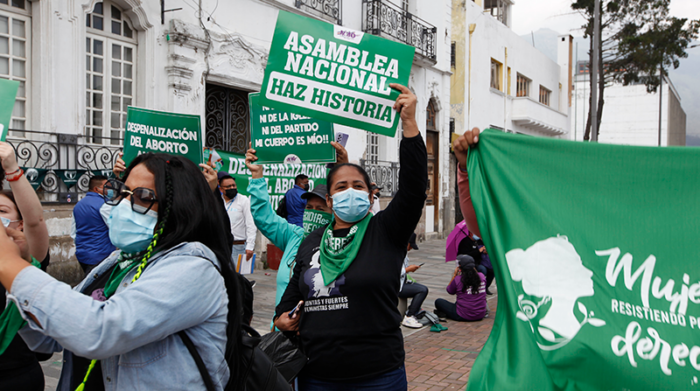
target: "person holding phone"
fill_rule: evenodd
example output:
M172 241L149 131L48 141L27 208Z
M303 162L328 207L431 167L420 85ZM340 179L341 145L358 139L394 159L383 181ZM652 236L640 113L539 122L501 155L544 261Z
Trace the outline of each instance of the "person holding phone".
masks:
M299 247L292 278L276 310L275 324L281 331L299 331L302 348L309 360L299 376L299 390L304 391L329 390L362 390L405 391L407 387L404 344L400 326L403 317L398 310L399 276L403 267L407 243L421 217L427 189L427 150L415 118L416 96L405 86L390 84L401 92L394 105L403 122L403 136L400 147L400 169L398 192L386 209L376 215L369 212L372 199L369 174L356 164L337 164L327 175L328 192L326 199L333 212L330 224L309 234ZM305 305L290 318L289 313L302 299Z
M441 298L436 299L435 304L435 313L441 318L446 318L457 321L477 321L481 320L488 315L488 309L485 288L486 277L476 269L476 264L473 257L465 254L461 254L456 257L458 264L446 289L449 294L456 295L456 304Z
M420 310L422 304L427 297L429 290L426 286L418 283L407 275L408 273L417 271L423 264L417 265L409 265L408 253L404 260L404 267L401 274L401 289L399 292L399 298L412 298L411 302L403 319L402 325L409 328L420 328L425 326L419 322L415 316ZM415 241L417 236L413 233L410 238L407 247L407 253L413 249L417 250L419 249Z

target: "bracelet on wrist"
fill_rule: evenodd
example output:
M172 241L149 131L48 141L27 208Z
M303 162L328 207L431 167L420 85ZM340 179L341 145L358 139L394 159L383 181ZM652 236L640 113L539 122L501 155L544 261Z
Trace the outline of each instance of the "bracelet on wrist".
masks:
M24 173L22 169L20 167L18 170L11 172L13 173L6 174L6 180L9 182L13 182L19 180L23 174Z
M19 166L17 169L11 172L7 172L4 174L11 176L15 174L21 170L21 169Z

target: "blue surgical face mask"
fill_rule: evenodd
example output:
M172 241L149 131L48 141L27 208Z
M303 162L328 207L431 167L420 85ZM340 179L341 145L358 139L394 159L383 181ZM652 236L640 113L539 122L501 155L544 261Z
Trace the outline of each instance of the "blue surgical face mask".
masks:
M473 236L474 241L475 240L480 240L480 237L475 234Z
M114 194L115 190L113 189L109 189L108 188L106 196L108 200L109 199L110 199L114 198Z
M125 199L112 209L108 222L110 240L112 244L126 253L136 253L145 250L150 243L153 237L158 218L158 213L150 209L146 214L142 214L134 212L129 201Z
M361 191L350 188L343 191L336 193L332 196L333 201L332 208L338 218L348 223L354 223L360 220L366 216L370 208L369 193L366 191Z
M1 220L4 227L7 228L12 221L12 220L9 219L5 217L0 216L0 220Z

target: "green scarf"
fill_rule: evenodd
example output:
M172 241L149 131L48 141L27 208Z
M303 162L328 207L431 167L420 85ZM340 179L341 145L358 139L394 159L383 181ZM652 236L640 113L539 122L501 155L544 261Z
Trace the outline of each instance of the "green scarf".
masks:
M319 211L311 209L304 210L303 223L304 235L307 236L312 232L317 229L328 224L332 219L332 214L327 212Z
M120 253L118 263L112 272L106 284L103 292L104 296L108 299L115 293L124 277L129 273L132 269L140 264L140 262L137 262L137 258L124 259L124 253Z
M10 301L0 316L0 355L3 354L14 338L19 330L26 325L26 321L22 317L18 309L13 302ZM31 264L37 268L41 268L41 264L33 257L32 258Z
M338 276L346 271L357 255L367 229L369 222L373 215L369 212L368 215L351 227L349 233L346 237L333 237L334 218L324 232L321 242L320 251L320 269L326 286L335 280Z

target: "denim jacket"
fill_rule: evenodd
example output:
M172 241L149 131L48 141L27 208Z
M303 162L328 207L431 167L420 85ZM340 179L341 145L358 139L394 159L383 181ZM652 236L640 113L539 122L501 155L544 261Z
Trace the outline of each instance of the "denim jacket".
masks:
M176 333L184 329L197 348L218 390L222 390L229 380L229 371L225 355L228 298L223 279L218 270L219 263L213 252L200 242L182 244L153 257L139 279L131 283L137 267L126 275L115 294L107 301L101 302L81 293L89 283L117 263L118 251L112 254L99 265L78 285L73 289L36 268L25 267L14 280L8 300L13 300L28 323L19 333L31 350L46 353L57 352L65 348L63 369L58 391L69 391L73 354L101 361L105 390L206 390L202 378L190 353ZM29 312L38 320L38 324L28 317Z

